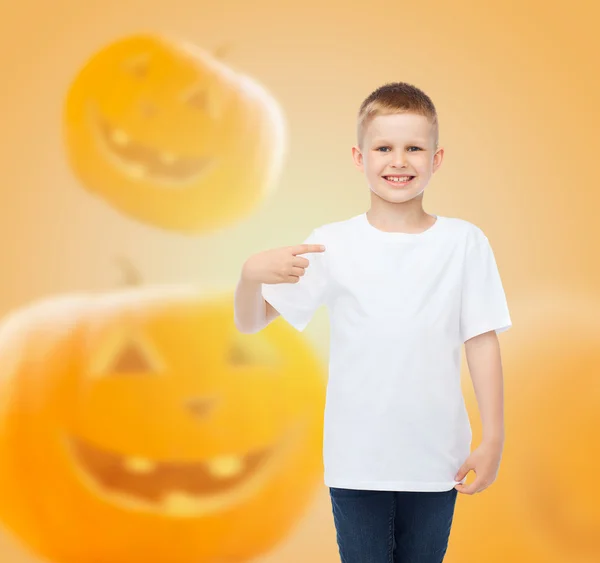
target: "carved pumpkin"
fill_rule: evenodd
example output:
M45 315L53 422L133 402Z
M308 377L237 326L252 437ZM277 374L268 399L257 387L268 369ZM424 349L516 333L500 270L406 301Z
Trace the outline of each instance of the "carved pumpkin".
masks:
M251 212L274 186L281 169L286 140L283 114L276 100L260 85L250 77L237 73L199 47L157 35L146 34L132 36L116 41L96 53L76 76L66 98L64 121L66 147L71 167L84 187L130 216L158 227L188 232L216 230L233 223Z
M488 563L560 563L580 561L600 561L600 544L598 537L600 493L595 485L595 476L600 473L600 444L598 437L600 425L600 302L593 296L566 296L557 290L537 298L529 297L519 307L521 341L503 341L502 359L505 382L505 444L497 480L483 492L472 496L460 495L447 558L449 563L483 562ZM467 405L473 424L473 448L480 443L481 427L475 395L470 389ZM467 483L475 479L471 471Z
M290 532L304 511L322 477L322 419L326 379L319 361L303 337L285 323L274 323L255 335L240 334L234 326L232 296L201 298L193 289L160 287L52 299L16 312L5 319L0 330L0 520L39 556L58 563L129 563L136 558L163 563L194 563L234 560L243 562L269 550Z

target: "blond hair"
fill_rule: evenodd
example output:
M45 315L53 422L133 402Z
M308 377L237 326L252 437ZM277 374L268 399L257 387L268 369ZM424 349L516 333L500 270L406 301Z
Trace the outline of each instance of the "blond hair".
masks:
M362 103L358 112L357 127L357 136L359 147L362 148L363 137L369 123L378 115L387 115L403 113L413 113L427 117L433 125L432 132L436 151L438 147L439 137L439 129L437 113L434 105L430 97L417 87L404 82L387 83L373 91Z

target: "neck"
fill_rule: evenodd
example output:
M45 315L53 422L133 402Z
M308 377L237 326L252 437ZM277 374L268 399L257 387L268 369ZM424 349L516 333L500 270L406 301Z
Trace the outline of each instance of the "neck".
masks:
M370 209L366 212L367 218L372 225L383 231L394 232L419 232L428 228L436 222L436 217L425 212L421 205L415 205L415 200L404 203L395 203L383 202L385 205L375 205L373 201Z

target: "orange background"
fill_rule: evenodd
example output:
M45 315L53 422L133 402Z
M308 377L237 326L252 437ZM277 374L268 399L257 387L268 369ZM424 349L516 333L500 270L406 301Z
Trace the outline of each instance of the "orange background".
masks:
M121 274L114 260L120 254L131 259L148 283L190 281L203 287L234 290L243 261L255 251L302 241L314 227L358 214L369 207L368 188L350 160L358 105L374 88L388 81L410 81L430 95L437 107L444 161L426 189L423 208L430 213L466 219L483 229L493 246L515 326L501 338L508 407L524 379L537 382L538 400L552 402L557 396L543 398L545 377L561 360L562 374L585 395L600 370L600 358L590 351L600 340L598 298L600 283L597 165L600 83L597 76L599 11L595 2L519 1L491 5L475 1L409 3L319 2L230 1L206 4L184 0L128 0L95 2L22 0L0 20L0 59L4 75L0 92L3 154L0 211L1 315L41 297L87 289L110 289L120 284ZM81 189L68 167L61 132L62 107L68 84L91 54L119 37L145 30L171 33L209 50L229 46L222 61L262 82L285 110L289 136L289 153L275 192L236 225L208 235L189 236L161 230L130 219ZM558 537L541 520L551 510L515 504L513 515L523 536L537 546L522 560L515 546L513 561L549 561L545 548L560 562L600 560L600 543L591 536L600 519L587 509L600 505L594 473L582 473L598 467L600 419L595 413L588 438L542 436L553 449L552 464L540 466L552 473L552 485L563 479L572 457L567 449L584 443L590 456L581 461L581 474L557 497L551 508L584 536ZM260 562L338 561L328 491L323 487L294 533ZM478 541L467 530L468 507L478 506L482 515L504 477L501 465L498 481L480 496L459 495L447 562L480 563L484 558L456 558L462 544ZM326 362L329 341L327 312L321 308L305 333ZM32 563L37 560L7 535L0 535L0 560L9 563ZM531 361L530 344L544 342L544 330L558 331L557 344ZM500 543L515 532L491 522L487 530ZM577 420L582 405L566 405L554 418ZM535 423L532 414L507 425L507 440L521 431L519 424ZM600 396L596 382L590 405L598 406ZM591 345L584 354L574 347L584 339ZM473 395L467 374L464 394ZM473 427L478 425L476 413L470 410ZM508 447L502 462L510 463Z

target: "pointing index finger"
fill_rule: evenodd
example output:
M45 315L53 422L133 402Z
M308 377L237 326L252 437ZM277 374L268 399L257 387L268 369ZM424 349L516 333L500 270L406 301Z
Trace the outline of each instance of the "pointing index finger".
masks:
M303 253L323 252L326 246L317 244L300 244L291 247L292 253L294 255L305 254Z

